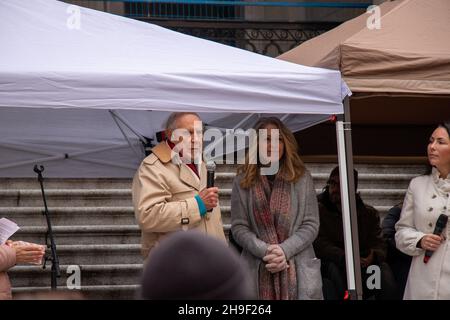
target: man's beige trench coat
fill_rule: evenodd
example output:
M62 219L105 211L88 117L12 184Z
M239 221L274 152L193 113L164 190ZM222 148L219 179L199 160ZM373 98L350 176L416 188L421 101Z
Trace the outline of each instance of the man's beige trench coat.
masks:
M219 206L202 218L195 197L202 189L206 187L207 179L206 167L204 163L200 164L200 180L187 165L172 160L172 155L174 154L166 142L162 142L152 149L152 154L144 159L134 177L132 189L133 201L136 218L142 232L141 244L143 257L147 257L149 252L166 234L177 231L195 229L220 239L226 242Z

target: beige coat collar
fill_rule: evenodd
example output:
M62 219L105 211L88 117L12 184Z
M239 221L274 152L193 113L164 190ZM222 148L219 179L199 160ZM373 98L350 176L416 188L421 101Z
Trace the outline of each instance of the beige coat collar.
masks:
M165 164L172 160L172 157L176 158L174 164L178 164L180 169L179 176L180 180L194 188L200 191L201 185L201 181L195 175L189 167L182 163L177 154L170 148L166 142L162 142L156 146L152 150L153 154L163 163ZM199 170L201 177L202 175L202 169ZM203 167L203 163L202 165L199 167Z
M160 143L153 148L152 147L152 152L159 160L165 164L172 160L172 151L165 141Z

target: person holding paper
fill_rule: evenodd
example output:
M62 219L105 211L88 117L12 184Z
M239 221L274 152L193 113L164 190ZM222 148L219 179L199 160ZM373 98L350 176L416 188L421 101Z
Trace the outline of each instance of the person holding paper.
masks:
M0 300L4 300L11 299L11 286L6 271L15 265L20 263L35 264L41 261L45 251L45 246L19 241L12 241L8 240L5 244L0 245Z
M16 241L8 240L19 228L15 222L5 218L1 218L0 221L0 300L11 299L11 286L6 271L18 263L40 264L45 251L45 246L21 241Z

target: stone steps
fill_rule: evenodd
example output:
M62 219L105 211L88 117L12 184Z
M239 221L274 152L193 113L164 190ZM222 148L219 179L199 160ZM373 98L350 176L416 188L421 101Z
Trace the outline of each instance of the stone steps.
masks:
M131 179L45 179L45 185L48 205L52 220L62 275L58 282L61 290L66 289L67 267L71 265L79 265L81 270L81 291L87 299L132 299L137 297L143 261L140 252L140 232L135 220L131 199ZM41 243L45 242L46 222L42 214L43 204L40 188L36 179L0 179L0 217L6 217L18 223L21 228L13 238L17 239ZM356 165L359 172L359 192L364 201L378 209L382 218L393 205L402 200L411 179L424 172L424 165ZM10 272L14 295L21 298L29 294L48 291L50 282L50 262L45 271L39 266L16 266ZM220 202L226 234L230 227L230 200L232 183L237 166L229 166L217 165L216 184L220 189ZM329 173L335 166L334 164L314 164L305 164L312 173L317 194L325 186Z
M125 207L48 207L51 216L52 222L55 226L80 225L135 225L136 221L134 215L134 210L132 206ZM46 222L42 212L44 208L40 207L0 207L0 217L6 216L21 226L46 226Z
M407 174L418 175L423 174L426 170L426 166L422 164L380 164L355 164L355 168L359 174L389 174L387 175L396 174ZM324 173L329 175L333 168L337 166L337 163L306 163L305 165L311 173Z
M367 173L360 173L358 176L358 185L359 189L384 188L407 188L410 181L415 177L419 174L408 173L400 174L393 174L385 173L381 174ZM234 173L216 173L216 177L217 185L219 185L223 188L232 188L233 180L236 174ZM325 186L329 176L329 172L324 173L312 173L312 175L316 188L321 188Z
M94 285L82 286L80 291L84 299L95 300L99 300L103 299L108 300L126 300L139 299L139 294L140 285L118 285L110 284L108 285ZM50 291L50 286L42 287L13 287L12 290L14 299L19 299L34 300L39 293L46 293ZM67 287L64 285L58 286L58 290L63 291L67 291Z
M92 226L88 225L84 225L64 226L56 225L52 227L55 241L59 245L67 245L72 244L75 242L80 245L97 244L139 244L140 240L140 231L137 225L96 225ZM26 226L20 228L12 238L16 240L38 243L45 243L46 226Z
M44 178L44 185L45 189L130 189L132 184L132 179L110 178L85 178L81 179L71 178ZM0 190L16 189L25 190L33 189L40 190L40 185L36 178L0 178Z
M386 206L391 207L403 200L406 193L407 189L359 189L359 193L361 197L366 203L377 207L382 206ZM220 204L223 209L227 208L229 210L232 189L221 189L219 192ZM322 193L322 189L316 189L316 194ZM222 211L227 212L227 209Z
M421 165L356 165L355 167L359 172L360 187L367 188L373 183L378 184L380 183L393 184L398 182L407 184L412 178L425 172L425 166ZM131 189L132 179L59 179L52 178L44 180L45 189ZM36 179L26 178L2 178L0 181L0 190L16 190L14 189L26 190L33 189L39 191L39 185ZM324 181L328 178L329 174L336 164L305 164L320 187ZM231 182L234 178L237 166L228 166L218 165L216 172L216 180L222 187L227 188L225 184ZM366 182L368 186L364 185Z
M96 207L96 205L103 207L118 207L131 206L131 190L125 189L105 189L101 190L91 189L81 189L75 190L61 189L59 190L49 190L46 192L47 198L47 203L57 206L61 206L64 204L68 207ZM36 190L0 190L0 207L38 207L42 201L40 193ZM397 202L402 200L406 192L406 188L401 189L384 187L386 188L370 189L358 188L362 198L372 205L379 205L387 201L394 201L393 206ZM219 188L220 205L225 206L230 206L231 188ZM316 189L316 193L320 193L322 189Z
M122 264L139 264L143 262L140 250L140 244L85 244L81 245L77 244L67 245L61 245L57 244L57 250L60 264L65 265L99 265ZM48 255L50 255L49 248L48 251Z
M106 264L102 265L77 265L80 269L80 280L81 286L87 285L92 286L104 286L113 283L116 285L136 285L140 280L143 268L142 264ZM40 266L16 266L9 271L10 276L13 287L44 287L50 285L51 273L50 262L45 270ZM60 265L61 277L57 280L59 285L61 286L66 284L73 271L68 273L68 269L69 265Z
M59 245L69 245L75 242L79 245L84 245L97 244L101 245L116 244L122 245L131 244L140 244L140 230L138 226L134 225L114 225L78 226L52 226L55 242ZM13 235L11 239L44 244L47 227L39 226L33 226L31 227L23 227ZM229 214L225 220L223 221L225 233L230 229Z
M45 193L46 195L47 203L53 206L91 207L96 206L107 206L116 207L131 206L131 189L46 189ZM0 207L30 207L43 206L43 202L42 195L40 190L25 190L9 189L9 190L0 190Z
M131 225L136 226L133 207L114 208L110 207L85 207L87 208L69 207L65 208L61 207L48 207L51 214L52 223L56 226L83 226L83 224L91 226L104 225ZM0 207L0 217L7 217L21 226L46 226L46 221L42 214L42 208L38 207L20 207L14 208L4 207ZM229 218L231 210L230 204L224 206L225 201L221 201L221 211L224 217L224 223L229 223L227 219ZM374 205L382 213L392 206L387 205ZM404 191L397 193L397 198L402 198ZM367 198L367 195L363 194L364 198ZM316 190L317 193L322 190Z

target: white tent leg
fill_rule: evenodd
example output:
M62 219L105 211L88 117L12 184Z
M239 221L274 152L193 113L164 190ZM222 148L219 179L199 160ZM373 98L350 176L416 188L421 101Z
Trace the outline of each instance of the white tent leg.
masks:
M338 149L338 159L339 163L341 200L345 250L347 273L347 282L349 295L350 299L362 300L362 284L361 275L358 232L354 177L353 166L353 154L351 137L349 101L347 96L344 101L344 118L345 122L340 119L336 122L336 129Z

